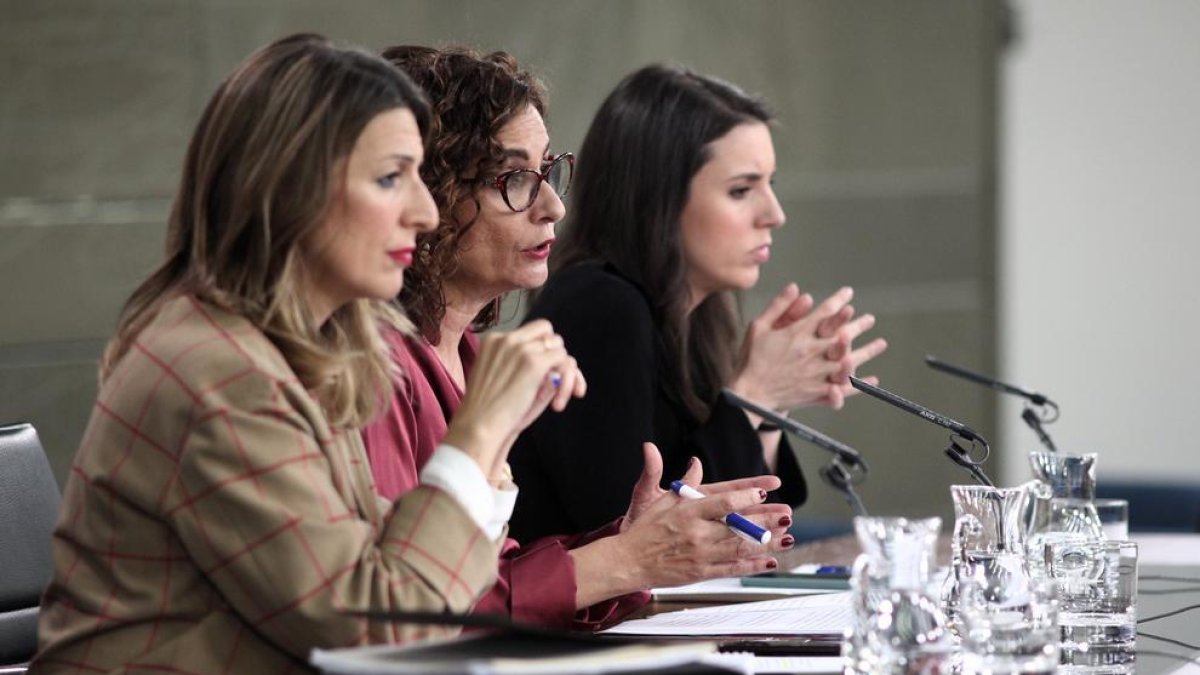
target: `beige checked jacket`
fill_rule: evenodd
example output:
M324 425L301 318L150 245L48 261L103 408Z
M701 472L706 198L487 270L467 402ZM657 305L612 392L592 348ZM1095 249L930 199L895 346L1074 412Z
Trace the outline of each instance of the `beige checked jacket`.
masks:
M390 504L376 496L359 433L332 431L321 410L265 336L243 318L184 297L167 304L102 387L64 491L62 511L54 539L54 576L43 597L39 630L41 647L32 672L111 673L304 673L310 649L407 640L435 635L445 630L371 622L345 615L342 610L416 610L466 612L495 579L500 541L491 541L447 494L423 486Z

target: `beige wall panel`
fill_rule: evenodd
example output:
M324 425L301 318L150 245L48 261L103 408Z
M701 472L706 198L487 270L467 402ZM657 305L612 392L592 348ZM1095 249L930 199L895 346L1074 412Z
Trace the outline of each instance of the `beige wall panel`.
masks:
M160 258L165 225L165 215L161 222L149 224L0 227L3 245L0 249L0 288L9 300L0 316L0 346L105 338L112 332L119 309L138 282L150 272Z

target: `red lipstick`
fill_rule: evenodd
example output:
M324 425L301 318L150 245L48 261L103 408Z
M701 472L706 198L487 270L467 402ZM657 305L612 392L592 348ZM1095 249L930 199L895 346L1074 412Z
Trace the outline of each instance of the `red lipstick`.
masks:
M407 248L399 249L388 252L388 256L399 265L406 267L411 266L416 247L409 247Z

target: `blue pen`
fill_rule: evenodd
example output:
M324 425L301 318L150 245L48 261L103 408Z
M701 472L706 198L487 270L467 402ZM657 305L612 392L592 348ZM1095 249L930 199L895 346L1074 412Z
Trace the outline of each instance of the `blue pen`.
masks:
M759 526L737 513L730 513L723 517L723 522L737 535L759 544L768 544L771 540L771 532ZM681 479L671 482L671 489L681 497L694 500L706 497L697 490L687 485Z

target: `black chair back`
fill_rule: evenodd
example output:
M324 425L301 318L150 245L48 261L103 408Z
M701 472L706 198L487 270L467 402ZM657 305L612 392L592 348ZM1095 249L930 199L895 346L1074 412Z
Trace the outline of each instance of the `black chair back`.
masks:
M59 490L36 432L30 424L0 426L0 665L24 662L31 658L37 648L37 619L41 593L50 578L52 568L51 537L57 520L60 497Z

